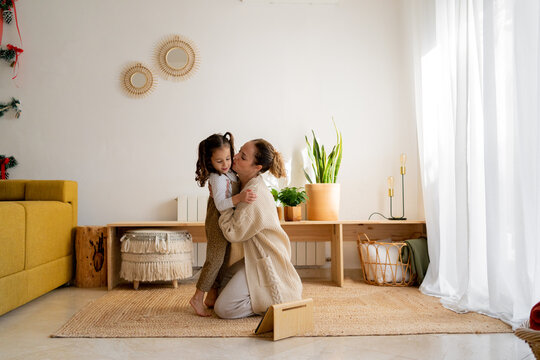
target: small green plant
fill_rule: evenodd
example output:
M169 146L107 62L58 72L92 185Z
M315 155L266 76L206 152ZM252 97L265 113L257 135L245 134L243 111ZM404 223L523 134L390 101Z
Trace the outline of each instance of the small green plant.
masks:
M286 187L279 192L278 196L278 200L286 206L295 207L306 201L307 197L305 190L303 188L291 187Z
M312 129L313 139L313 146L305 135L305 139L308 147L308 154L311 160L315 176L315 183L337 183L337 176L340 168L342 157L342 136L337 127L334 121L333 121L337 136L337 144L333 147L331 152L327 156L324 145L320 146L316 139L314 131ZM304 173L306 178L310 184L314 183L308 174L304 169Z
M279 191L275 188L271 188L270 191L273 197L277 207L278 205L279 207Z

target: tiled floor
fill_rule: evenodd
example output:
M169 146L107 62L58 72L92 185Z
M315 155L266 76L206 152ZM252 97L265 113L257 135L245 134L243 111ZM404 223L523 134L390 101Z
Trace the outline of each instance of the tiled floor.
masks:
M68 339L50 338L49 335L59 328L76 312L88 302L105 294L106 289L80 289L72 287L62 287L0 317L0 359L176 359L280 359L449 359L522 359L533 360L534 357L526 344L512 334L458 335L373 336L347 337L290 338L276 342L255 338L181 338L167 339L163 338L127 339Z

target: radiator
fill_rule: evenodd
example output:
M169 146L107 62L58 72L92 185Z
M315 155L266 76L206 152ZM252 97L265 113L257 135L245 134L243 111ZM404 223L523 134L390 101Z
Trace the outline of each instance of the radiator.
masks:
M326 261L326 242L301 242L291 241L291 260L294 265L299 267L320 266L325 265ZM200 195L179 195L177 198L177 221L182 222L203 222L205 221L208 196ZM192 262L194 267L202 267L205 263L207 243L193 243Z
M208 195L180 195L176 198L177 202L177 221L182 222L205 222ZM192 261L193 267L203 267L206 257L206 253L207 243L197 243L193 242Z

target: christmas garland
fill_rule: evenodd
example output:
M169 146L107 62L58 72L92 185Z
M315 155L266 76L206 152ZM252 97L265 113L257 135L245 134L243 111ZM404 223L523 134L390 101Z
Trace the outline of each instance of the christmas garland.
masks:
M22 45L22 40L18 23L17 13L15 5L15 0L0 0L0 11L2 12L2 16L3 20L0 20L0 44L2 43L3 27L4 20L7 24L11 24L14 17L18 33Z
M0 117L2 117L7 111L11 110L15 111L15 117L19 119L21 112L21 110L19 106L20 104L19 100L12 98L11 102L7 103L0 103Z
M11 156L12 157L8 157L4 155L0 155L0 179L9 179L9 174L6 170L10 168L14 167L18 164L15 158Z
M9 25L15 18L15 22L21 45L22 45L22 40L18 23L16 6L15 5L16 0L0 0L0 11L2 14L2 19L0 19L0 45L2 44L3 36L3 25L5 21ZM0 58L8 61L13 69L14 75L12 79L16 78L18 74L18 65L19 55L24 51L21 48L8 44L6 49L0 49Z

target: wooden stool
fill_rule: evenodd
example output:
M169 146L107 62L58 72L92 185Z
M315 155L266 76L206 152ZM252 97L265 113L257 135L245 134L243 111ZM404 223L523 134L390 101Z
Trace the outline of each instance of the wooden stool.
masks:
M75 283L76 287L86 288L107 286L107 267L106 263L107 251L106 247L107 241L107 227L99 226L81 226L76 228L75 245L76 268Z

